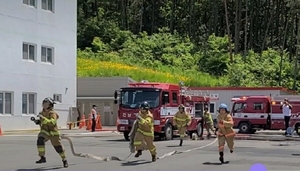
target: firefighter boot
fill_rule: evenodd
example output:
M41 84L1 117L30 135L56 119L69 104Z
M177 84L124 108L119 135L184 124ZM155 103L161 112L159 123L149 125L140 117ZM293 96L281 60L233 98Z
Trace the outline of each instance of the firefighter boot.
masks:
M142 150L138 150L136 154L135 155L136 159L137 158L142 155Z
M183 141L181 138L179 145L180 147L181 145L182 147Z
M155 162L157 158L156 159L156 155L152 155L152 162Z
M46 163L46 159L43 155L42 157L41 155L40 160L36 161L36 164Z
M220 158L219 156L219 161L222 163L224 163L224 153L223 152L219 152Z
M64 168L68 168L68 163L66 159L63 159L62 162L63 162L63 166Z
M209 133L208 132L207 139L210 139L211 138L211 134Z
M233 153L233 150L230 150L230 153Z

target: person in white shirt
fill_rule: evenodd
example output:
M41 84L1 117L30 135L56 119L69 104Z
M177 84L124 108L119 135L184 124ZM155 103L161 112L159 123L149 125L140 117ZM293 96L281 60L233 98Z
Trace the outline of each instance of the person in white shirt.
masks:
M96 124L97 110L96 112L97 106L95 105L93 105L91 111L92 126L91 127L92 130L90 131L95 132Z
M290 104L289 103L288 99L285 98L280 109L281 109L284 116L285 126L286 132L285 130L285 135L287 135L287 129L289 126L290 119L291 115L292 105Z

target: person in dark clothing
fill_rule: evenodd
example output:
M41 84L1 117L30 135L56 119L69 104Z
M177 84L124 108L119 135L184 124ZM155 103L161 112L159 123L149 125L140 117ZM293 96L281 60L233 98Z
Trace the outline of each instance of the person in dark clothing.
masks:
M92 119L91 117L92 121L92 132L95 132L96 124L97 111L96 113L97 106L95 105L93 105L92 107L91 114Z
M292 105L290 104L289 103L288 99L285 98L280 108L281 109L284 116L285 126L285 135L287 135L287 129L289 128L289 124L291 115Z

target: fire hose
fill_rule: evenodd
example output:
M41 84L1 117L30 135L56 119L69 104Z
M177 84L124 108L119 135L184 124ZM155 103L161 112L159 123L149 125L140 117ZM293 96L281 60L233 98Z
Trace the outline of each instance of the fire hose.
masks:
M97 156L93 154L87 153L76 153L74 147L72 140L67 136L63 134L62 136L61 134L61 138L66 140L69 142L72 154L77 157L89 158L101 161L106 161L104 162L111 161L124 161L130 157L133 153L131 152L126 158L122 159L116 156L104 157ZM170 153L165 153L165 154L159 157L156 158L158 159L162 159L166 157L175 155L176 154L186 153L189 152L201 149L208 147L214 144L217 140L216 138L215 140L206 145L198 147L183 151L177 151L177 150L169 152Z
M104 157L97 156L89 153L76 153L74 147L74 146L70 138L64 135L62 135L62 139L67 139L70 144L71 151L74 156L79 157L90 158L95 159L101 161L106 161L104 162L111 161L124 161L130 157L133 153L131 153L124 159L122 159L116 156ZM202 149L212 145L218 140L216 138L215 140L204 146L198 147L191 149L183 151L177 151L177 150L169 152L170 153L165 153L165 154L159 157L156 158L159 159L163 159L163 158L177 154L185 153L190 152L196 150Z

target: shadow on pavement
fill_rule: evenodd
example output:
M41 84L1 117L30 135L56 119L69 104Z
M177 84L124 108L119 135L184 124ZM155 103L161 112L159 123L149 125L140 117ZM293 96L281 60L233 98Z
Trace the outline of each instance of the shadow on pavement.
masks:
M137 161L130 161L125 163L121 163L122 166L133 166L145 164L152 163L151 161L139 160L135 160Z
M203 165L220 165L227 164L230 162L228 161L223 162L225 163L215 162L204 162Z
M171 147L171 148L174 148L174 147L183 147L178 145L170 145L165 147ZM184 146L184 145L183 146Z
M48 171L62 169L64 168L60 165L54 165L56 166L45 167L41 167L29 169L18 169L14 171L45 171L50 170ZM69 166L74 165L76 164L69 164Z
M14 171L43 171L50 170L48 171L52 170L56 170L64 168L60 166L55 166L57 167L44 167L29 169L19 169Z
M102 141L115 142L128 142L128 143L130 142L124 139L112 139L110 140L104 140Z

